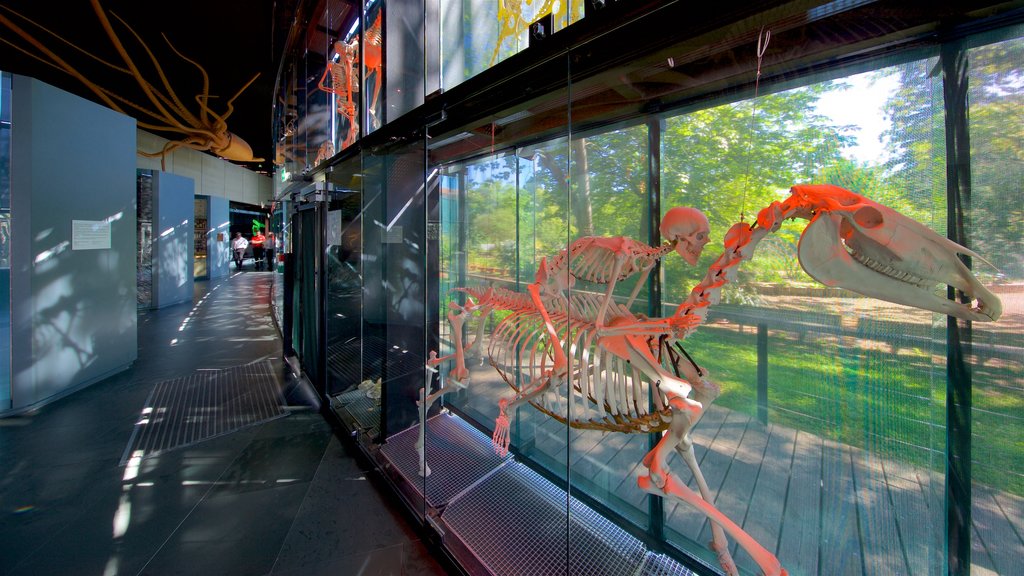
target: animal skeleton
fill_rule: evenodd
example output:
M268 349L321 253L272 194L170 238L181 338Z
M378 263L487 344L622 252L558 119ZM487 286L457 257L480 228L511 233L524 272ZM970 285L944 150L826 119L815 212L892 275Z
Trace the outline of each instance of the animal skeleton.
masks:
M219 114L210 109L209 77L201 65L182 54L164 37L173 52L187 62L197 68L203 79L203 93L194 97L199 106L198 112L189 111L171 86L152 50L127 22L112 14L136 39L159 76L159 80L152 82L146 78L119 38L98 0L92 0L92 6L105 32L121 59L123 65L108 62L72 44L54 32L7 7L0 7L19 19L36 27L115 71L131 76L145 95L147 105L133 103L88 79L73 66L17 24L0 13L0 22L27 43L29 47L18 46L11 40L0 38L5 43L37 60L54 67L78 79L108 107L123 114L127 114L126 109L134 111L139 128L183 134L182 138L168 142L159 152L137 151L142 157L161 157L161 169L165 169L166 155L181 147L202 151L208 150L224 159L240 162L260 162L264 159L253 157L252 146L228 130L226 121L233 112L235 100L255 81L259 74L255 75L226 102L226 112Z
M328 63L318 84L319 90L334 94L338 97L336 105L336 110L339 115L346 119L348 126L346 136L339 149L347 148L358 138L359 127L356 109L356 103L353 97L353 92L359 92L358 73L356 67L358 60L359 43L357 37L349 42L341 40L336 41L333 48L335 53L334 57ZM325 81L329 74L332 81L329 87ZM331 153L333 157L333 146Z
M841 286L872 297L976 321L997 321L1002 303L975 278L956 254L981 257L891 209L844 189L829 185L797 185L784 202L774 202L759 212L756 224L737 223L725 234L725 249L671 317L646 319L628 310L655 263L673 250L694 265L708 240L708 221L698 209L676 207L667 213L660 228L668 243L654 248L627 238L588 237L577 240L550 261L542 260L535 281L524 294L504 289L455 288L470 297L464 306L453 302L448 313L455 351L441 358L433 351L427 363L427 386L419 392L420 430L418 445L422 476L430 475L422 450L427 409L444 393L470 385L465 355L483 339L483 319L496 309L512 312L493 330L488 349L489 361L516 393L501 399L492 442L499 454L506 454L510 443L509 410L525 401L570 427L632 433L663 432L662 441L641 461L647 472L638 478L638 487L649 493L680 500L697 508L712 521L712 547L727 574L738 574L724 534L729 533L767 575L786 574L778 559L710 503L711 493L698 466L689 432L719 394L719 389L677 343L703 323L709 307L719 301L723 286L735 280L740 263L751 259L757 244L789 218L809 220L797 249L802 267L815 279L828 286ZM698 491L692 490L667 468L667 459L676 450L693 473ZM637 285L624 305L613 300L616 283L638 275ZM577 278L608 286L603 295L568 291ZM438 364L454 361L445 386L428 395ZM937 285L951 285L968 297L966 305L932 293ZM463 325L473 317L480 319L474 338L466 345L462 339ZM517 385L516 372L521 372L522 386Z

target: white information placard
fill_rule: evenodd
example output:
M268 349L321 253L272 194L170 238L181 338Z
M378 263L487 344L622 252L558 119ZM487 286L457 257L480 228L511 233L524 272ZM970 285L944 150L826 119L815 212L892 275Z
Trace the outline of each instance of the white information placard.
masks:
M72 250L110 249L111 245L111 227L109 222L105 221L72 220Z

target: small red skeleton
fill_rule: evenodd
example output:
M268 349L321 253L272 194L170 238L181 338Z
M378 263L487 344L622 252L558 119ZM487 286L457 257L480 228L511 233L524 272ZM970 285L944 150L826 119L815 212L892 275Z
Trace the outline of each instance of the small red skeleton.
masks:
M347 121L348 129L340 148L345 148L355 142L359 135L359 125L356 110L357 106L352 93L359 91L359 86L357 70L359 45L359 37L347 42L340 40L335 42L333 48L335 54L326 67L318 83L318 89L333 94L337 97L336 108L337 113ZM331 86L326 85L326 81L329 74L331 78Z
M735 280L740 263L751 259L758 243L788 219L809 220L798 247L801 265L808 274L826 286L839 286L873 297L973 321L996 321L1002 312L1002 302L981 284L956 255L979 256L900 213L847 190L832 185L796 185L784 202L774 202L759 212L755 224L735 223L725 235L723 252L671 317L649 318L633 314L630 307L657 261L674 251L693 266L710 238L708 220L698 209L680 207L668 210L659 228L667 243L655 248L625 237L587 237L577 240L550 261L542 260L535 280L525 294L503 289L456 288L468 296L464 306L453 302L448 313L455 353L440 357L433 351L427 364L427 387L420 392L420 475L429 475L422 448L427 410L444 393L470 385L465 355L482 341L484 320L494 309L512 312L491 333L487 354L491 363L515 392L501 399L492 441L499 455L509 451L509 410L525 402L573 428L639 433L662 432L662 440L641 462L646 469L637 480L640 490L692 504L712 521L712 547L727 575L739 574L724 534L732 536L767 576L786 574L777 558L710 503L711 494L695 457L690 432L720 391L678 343L699 327L726 284ZM695 492L668 469L667 459L675 450L692 472L698 488ZM636 275L637 283L626 303L613 299L616 284ZM438 364L454 360L445 385L428 394ZM604 295L570 290L577 279L607 286ZM952 286L966 296L966 304L947 299L934 288ZM471 317L479 320L474 338L463 344L463 326Z
M318 89L337 96L336 112L347 121L348 129L346 135L338 149L343 149L354 143L359 137L359 120L354 93L360 92L360 83L358 71L360 38L357 34L350 41L337 40L333 46L334 55L327 65L318 83ZM364 35L364 54L365 80L368 84L372 76L374 83L373 92L367 104L368 115L374 128L379 128L380 122L376 108L381 87L382 63L382 11L378 11L373 22ZM329 86L326 81L329 75L332 80Z

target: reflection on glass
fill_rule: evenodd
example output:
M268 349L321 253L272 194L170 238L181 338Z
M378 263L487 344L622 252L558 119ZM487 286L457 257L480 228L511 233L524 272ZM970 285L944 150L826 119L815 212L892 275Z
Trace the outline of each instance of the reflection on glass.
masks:
M204 196L194 198L194 278L198 280L207 277L208 273L207 263L208 259L208 245L210 241L210 234L208 216L209 197Z
M517 159L513 154L487 157L473 162L446 166L440 175L441 265L441 356L454 353L454 341L447 315L450 301L463 305L467 302L467 294L455 288L485 289L490 286L515 290L518 278L516 249L528 242L517 242L516 217L516 181ZM498 398L509 389L491 366L467 358L471 386L448 395L445 399L482 425L492 427L497 416ZM484 339L474 347L473 357L479 358L486 354L494 324L503 318L502 313L496 313L492 319L485 321ZM463 329L463 342L469 343L475 336L475 322ZM447 367L442 367L441 379L445 383Z
M383 25L384 9L383 0L371 0L366 4L364 19L367 29L363 39L363 59L364 91L367 133L379 128L384 120L383 116L382 87L384 79L383 46Z
M692 434L701 466L717 507L753 534L793 573L840 573L848 561L865 573L926 573L935 560L942 522L905 526L908 505L923 510L942 510L943 409L940 399L945 389L943 317L818 286L802 272L794 253L803 226L794 221L761 242L756 257L740 270L738 281L723 291L722 302L710 309L708 321L685 344L723 391ZM791 184L810 182L837 184L888 205L940 231L944 225L944 143L932 130L941 120L941 85L928 75L934 59L775 94L751 101L708 109L667 119L662 152L663 209L689 204L704 210L712 224L712 242L694 269L675 259L665 259L664 310L669 314L717 256L727 226L782 198ZM673 544L698 552L710 535L708 522L689 506L666 503L665 524ZM896 534L913 532L916 544L900 551ZM746 554L735 556L741 567L756 568ZM680 459L669 466L686 469Z
M972 518L975 525L988 528L980 536L986 546L972 546L972 573L1010 574L1021 569L1021 558L1006 552L1020 546L1020 533L1013 528L1024 515L1024 400L1022 389L1024 370L1024 299L1020 288L1024 283L1024 170L1024 158L1021 147L1024 137L1024 38L1016 38L968 50L969 122L971 149L971 247L987 258L993 266L974 260L975 272L989 275L1004 305L1003 314L998 323L972 324L973 359L970 363L973 408L971 414L973 428L972 459Z
M304 133L307 168L314 168L333 156L335 152L335 136L337 129L337 103L339 94L335 90L345 95L344 87L325 84L334 61L332 45L328 43L325 35L310 35L303 60L306 71L304 86L306 98L305 105L300 118L299 129ZM326 11L318 14L322 21L328 18Z
M324 119L329 130L329 137L319 145L313 165L319 165L356 141L359 136L358 98L360 89L359 66L360 37L358 31L358 12L352 9L352 5L336 0L330 0L323 11L320 29L325 31L324 62L317 86L317 90L329 94L330 108L335 112Z
M943 510L945 425L945 317L826 288L809 280L794 256L803 223L791 222L764 240L700 329L686 340L686 349L723 391L690 434L712 503L778 556L792 573L840 573L848 564L865 573L926 573L941 566L942 522L908 524L903 518ZM940 82L927 74L937 62L930 59L665 119L661 153L662 209L695 205L709 216L714 240L694 267L670 253L662 262L663 316L671 316L719 254L724 232L733 222L752 219L761 208L785 197L793 183L834 183L889 205L938 231L945 226L945 163ZM543 257L553 257L571 241L589 235L647 238L646 127L638 126L546 143L443 167L441 180L442 309L492 288L524 293ZM647 522L647 496L636 488L637 467L648 449L646 436L565 429L565 391L540 395L509 414L511 443L521 456L643 528ZM468 361L471 386L446 398L452 407L492 431L499 399L529 387L539 360L524 354L502 355L508 310L485 322L477 354L489 356L494 366ZM716 564L715 553L708 548L712 528L703 514L688 504L666 499L664 513L666 536L671 544ZM670 457L669 468L693 488L698 484L679 455ZM579 296L601 290L581 281L581 271L571 292ZM625 302L637 287L625 283L616 286L615 300ZM745 551L734 555L742 570L760 570ZM646 313L646 289L639 287L632 313ZM450 353L453 333L441 317L442 340ZM462 336L470 342L476 331L469 325ZM851 120L850 101L862 107Z
M380 433L380 418L382 391L382 375L367 367L375 364L373 351L381 348L380 344L364 334L362 261L363 255L362 228L363 224L362 179L358 172L358 159L337 166L330 176L337 191L331 198L325 220L326 314L326 354L327 374L326 393L331 399L331 407L352 430L364 434L373 441Z
M384 155L363 154L362 163L361 229L362 243L361 261L363 273L361 323L362 355L362 381L379 382L384 377L386 357L387 313L386 282L384 274L385 248L382 222L386 222L384 193L387 176Z
M10 302L11 236L11 191L10 168L11 132L11 77L9 73L0 71L0 410L9 409L11 405L10 366L11 344Z
M529 47L529 26L548 14L552 14L552 29L547 34L558 31L583 18L584 6L583 0L541 0L537 2L528 2L521 0L507 0L500 2L481 0L441 0L442 28L442 87L447 90L476 75L515 54Z
M279 87L278 103L275 109L276 113L275 131L276 135L275 150L275 165L279 171L278 183L286 183L296 174L301 174L305 167L306 159L306 147L304 139L304 130L301 130L300 102L304 105L304 98L300 92L300 85L298 81L299 72L297 62L292 61L284 72Z

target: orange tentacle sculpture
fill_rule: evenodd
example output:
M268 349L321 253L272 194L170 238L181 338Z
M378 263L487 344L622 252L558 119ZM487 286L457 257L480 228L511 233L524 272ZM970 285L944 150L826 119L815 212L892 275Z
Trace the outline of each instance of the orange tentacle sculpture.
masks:
M124 20L112 14L122 26L129 31L143 51L158 76L157 83L146 79L115 30L98 0L92 0L91 4L102 26L123 64L119 65L107 61L63 39L56 33L7 7L0 6L4 11L50 35L92 59L118 72L132 76L148 102L144 105L135 103L91 81L74 66L12 20L0 12L0 23L29 45L21 47L8 39L0 38L5 43L35 59L64 72L79 80L106 105L116 111L135 117L140 128L183 135L180 139L169 142L158 152L138 151L142 157L161 157L161 167L165 169L165 160L168 153L182 147L211 152L225 159L240 162L259 162L264 159L254 157L250 145L228 130L226 121L234 110L234 102L255 81L259 74L253 77L226 102L226 110L219 115L210 108L209 77L203 67L177 50L164 34L164 39L175 54L198 69L203 79L203 92L194 97L200 109L196 113L188 109L172 87L156 56L144 39Z

